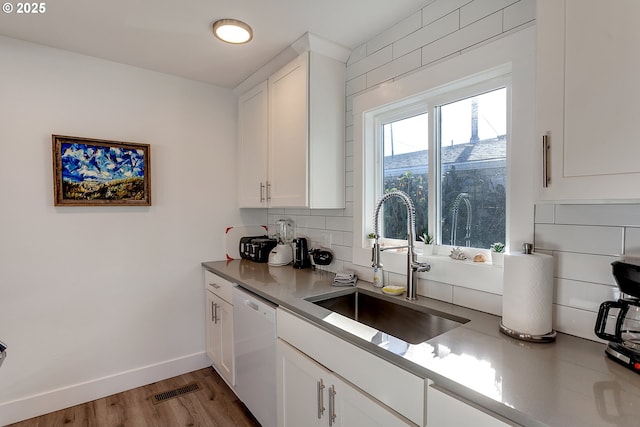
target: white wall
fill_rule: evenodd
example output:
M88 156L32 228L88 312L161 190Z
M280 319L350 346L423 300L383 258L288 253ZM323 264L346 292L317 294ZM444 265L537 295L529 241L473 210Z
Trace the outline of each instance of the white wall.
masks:
M237 213L235 206L234 168L236 129L236 100L229 90L84 56L0 37L0 199L0 337L8 346L8 355L0 371L0 425L206 366L208 362L204 353L204 307L201 262L223 258L223 227L243 222L252 223L263 211ZM51 134L58 134L151 144L152 207L53 207Z

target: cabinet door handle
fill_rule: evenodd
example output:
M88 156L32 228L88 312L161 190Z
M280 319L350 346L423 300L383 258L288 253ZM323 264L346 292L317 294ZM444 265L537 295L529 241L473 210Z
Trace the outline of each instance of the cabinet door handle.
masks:
M323 397L324 393L324 389L325 387L321 378L317 383L317 411L318 419L321 419L323 415L325 410L324 403L324 399Z
M264 194L265 186L261 181L260 184L260 203L263 203L265 200Z
M218 304L212 302L212 321L213 321L215 325L219 319L218 316Z
M545 133L542 138L543 150L543 187L545 188L549 187L551 180L550 172L549 167L550 145L549 140L549 133Z
M336 396L335 386L331 385L329 389L329 426L332 427L335 422L336 418L337 418L335 410L335 394Z
M266 189L266 195L267 201L270 201L271 199L271 182L270 184L267 180Z

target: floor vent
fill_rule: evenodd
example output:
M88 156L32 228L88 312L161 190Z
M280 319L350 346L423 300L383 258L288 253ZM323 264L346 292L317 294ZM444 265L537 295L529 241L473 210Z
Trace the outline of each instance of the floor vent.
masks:
M176 397L192 392L200 390L200 386L197 382L193 382L181 387L171 390L163 392L153 395L151 399L153 404L157 404Z

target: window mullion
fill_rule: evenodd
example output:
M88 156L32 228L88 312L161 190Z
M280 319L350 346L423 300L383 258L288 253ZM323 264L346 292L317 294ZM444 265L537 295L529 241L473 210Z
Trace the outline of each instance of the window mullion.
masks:
M430 232L434 237L435 242L442 245L442 225L439 219L441 216L441 203L439 202L441 191L441 179L438 178L441 176L440 155L440 125L440 109L436 106L431 113L432 118L429 122L430 128L428 134L428 148L429 152L428 165L429 174L428 177L428 209L429 213L428 220Z

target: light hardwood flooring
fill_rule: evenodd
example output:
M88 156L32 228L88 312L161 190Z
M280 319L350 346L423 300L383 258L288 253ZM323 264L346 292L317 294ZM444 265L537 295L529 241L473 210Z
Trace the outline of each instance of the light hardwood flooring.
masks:
M221 378L211 367L196 371L65 409L13 424L10 427L74 427L79 426L94 427L178 427L182 426L221 427L231 426L248 427L261 427L258 423ZM152 397L157 394L178 388L194 381L200 385L200 390L181 395L156 404L152 404Z

